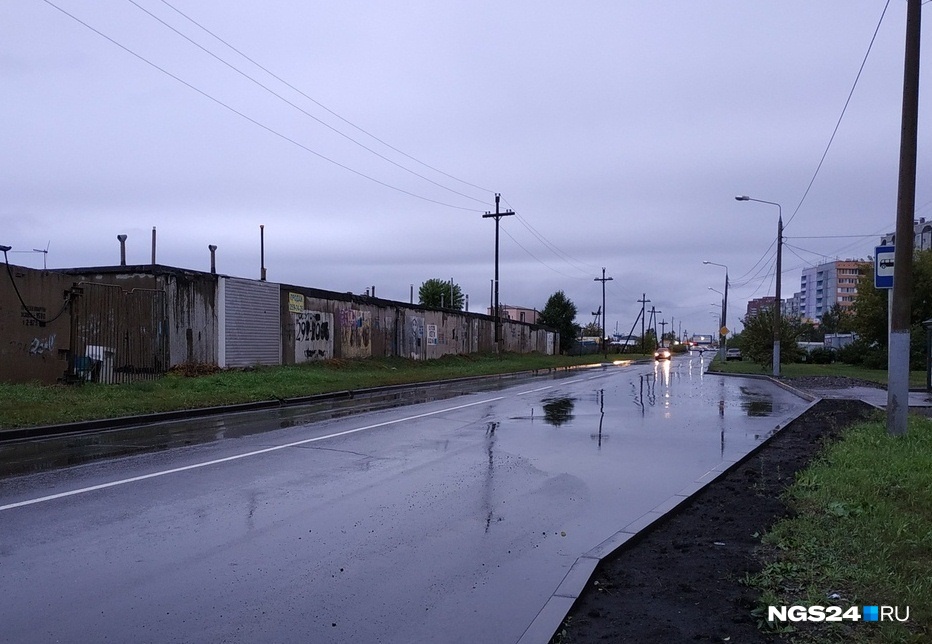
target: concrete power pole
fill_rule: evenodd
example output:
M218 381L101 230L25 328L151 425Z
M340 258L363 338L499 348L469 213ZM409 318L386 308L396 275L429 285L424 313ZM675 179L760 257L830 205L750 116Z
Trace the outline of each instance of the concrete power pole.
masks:
M888 355L888 383L887 430L890 435L905 435L907 431L912 280L912 265L915 205L917 143L920 65L920 48L921 0L907 0L907 14L899 174L895 238L894 271Z

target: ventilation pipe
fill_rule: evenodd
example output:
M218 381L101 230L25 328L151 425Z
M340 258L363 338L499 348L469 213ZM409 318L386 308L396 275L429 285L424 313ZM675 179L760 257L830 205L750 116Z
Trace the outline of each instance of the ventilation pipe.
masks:
M127 238L127 234L118 234L117 239L119 240L121 249L120 252L120 266L126 266L126 248L125 243Z
M264 259L264 225L260 225L260 281L266 281L266 271Z
M208 246L210 253L210 274L216 274L216 270L215 253L217 246L212 244Z

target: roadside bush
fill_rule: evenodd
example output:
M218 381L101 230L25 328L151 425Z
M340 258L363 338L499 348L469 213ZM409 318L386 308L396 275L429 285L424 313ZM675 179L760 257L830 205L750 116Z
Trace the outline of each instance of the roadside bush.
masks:
M814 364L832 364L835 360L835 353L832 349L824 348L815 348L808 352L807 362Z
M870 359L871 363L876 363L878 359L875 355L882 352L885 360L886 351L878 346L871 346L871 343L859 338L853 342L843 347L839 348L836 352L836 360L843 363L858 366L866 366L866 360Z
M864 356L861 364L866 368L883 370L887 369L888 363L888 352L886 348L875 347L867 351Z

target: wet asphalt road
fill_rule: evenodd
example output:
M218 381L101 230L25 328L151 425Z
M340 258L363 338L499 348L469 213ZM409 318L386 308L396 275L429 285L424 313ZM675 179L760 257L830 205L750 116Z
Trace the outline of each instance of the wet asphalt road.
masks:
M0 642L518 642L579 557L724 463L736 461L809 405L767 381L705 375L700 357L678 357L670 362L588 369L553 378L536 378L451 398L307 423L291 412L288 422L243 416L267 431L228 431L247 421L199 421L218 440L0 480Z

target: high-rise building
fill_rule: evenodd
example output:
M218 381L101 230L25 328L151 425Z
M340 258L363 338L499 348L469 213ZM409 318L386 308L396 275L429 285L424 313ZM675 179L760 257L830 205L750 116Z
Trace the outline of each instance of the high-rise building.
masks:
M932 221L928 221L924 218L920 218L914 221L914 250L927 250L932 249ZM890 232L881 237L880 246L892 246L895 242L895 232Z
M764 296L766 297L756 298L747 302L746 317L751 318L756 316L758 312L764 309L772 309L775 301L775 296Z
M858 282L868 263L862 260L838 260L803 269L800 286L799 310L801 317L820 322L822 316L836 304L844 308L851 307L856 298Z

